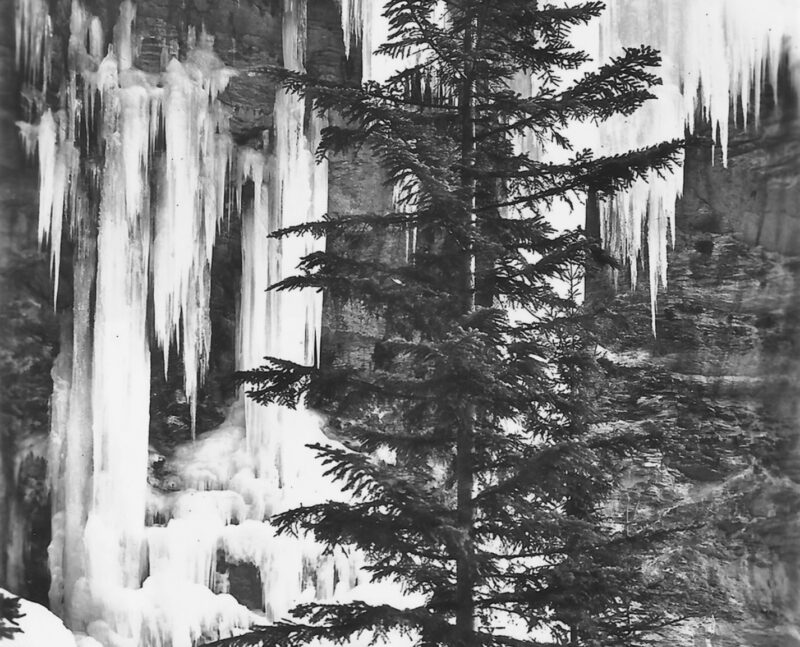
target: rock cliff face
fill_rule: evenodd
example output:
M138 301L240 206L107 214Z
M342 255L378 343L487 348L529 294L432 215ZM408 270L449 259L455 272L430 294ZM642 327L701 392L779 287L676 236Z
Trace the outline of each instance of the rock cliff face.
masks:
M610 402L601 405L608 423L656 429L692 438L692 455L657 455L650 465L633 467L619 501L620 510L632 518L701 501L707 513L707 527L690 535L672 556L695 570L694 586L719 585L731 613L672 639L679 644L759 647L800 645L800 455L798 424L800 385L800 210L800 126L793 101L786 100L757 131L740 129L731 141L729 169L711 165L711 148L695 144L688 149L684 195L678 206L676 246L670 255L669 286L659 297L656 338L649 333L649 297L646 286L615 295L596 286L593 304L610 315L600 332L610 373Z
M50 374L58 338L58 327L52 306L46 262L36 249L37 175L26 166L15 122L19 109L19 87L14 65L14 2L3 0L0 4L0 178L0 347L0 584L40 602L47 602L46 548L49 541L49 512L45 483L48 418L47 407L52 385Z

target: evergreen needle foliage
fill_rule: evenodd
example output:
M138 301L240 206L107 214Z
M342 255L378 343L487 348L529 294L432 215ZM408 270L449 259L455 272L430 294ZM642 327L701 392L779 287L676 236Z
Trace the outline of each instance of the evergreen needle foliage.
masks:
M18 622L23 615L19 608L19 598L7 596L0 593L0 640L9 639L13 639L16 634L21 632Z
M325 545L364 552L374 581L395 581L425 603L407 608L365 602L304 604L294 611L293 618L219 644L236 645L302 645L319 638L337 643L405 634L421 647L647 645L661 631L703 607L665 574L642 568L654 549L678 527L665 518L657 529L621 524L608 504L626 460L662 441L654 435L635 437L595 423L592 404L603 381L577 301L585 267L607 256L580 229L558 233L547 220L554 199L570 200L589 191L609 196L652 170L668 171L683 145L677 141L604 159L574 148L563 132L571 121L599 122L615 114L629 114L651 98L660 55L648 46L634 47L568 85L559 76L580 66L588 56L570 43L571 29L597 18L604 5L591 1L560 8L531 0L389 0L384 7L391 33L379 52L415 61L384 83L334 84L285 70L270 71L287 87L310 98L319 112L332 118L319 151L320 157L360 148L375 156L400 195L396 213L328 218L276 234L327 236L327 250L305 257L299 274L272 289L320 289L332 300L365 309L385 322L387 334L377 345L371 368L335 364L314 369L277 359L239 376L257 402L294 406L303 398L328 414L330 429L346 446L317 446L319 457L352 498L352 503L330 502L289 511L273 519L280 533L309 533ZM417 243L407 262L401 265L363 253L375 236L402 236L413 229ZM536 158L515 144L523 138L572 151L569 163L556 164ZM536 77L534 96L523 96L512 88L520 74Z

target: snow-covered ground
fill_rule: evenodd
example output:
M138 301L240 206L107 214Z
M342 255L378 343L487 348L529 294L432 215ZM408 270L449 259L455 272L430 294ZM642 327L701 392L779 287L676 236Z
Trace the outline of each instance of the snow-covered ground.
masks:
M17 647L103 647L95 640L87 636L76 636L66 628L60 618L41 605L24 599L20 599L20 610L24 615L17 621L22 633L14 634L13 638L0 640L0 644ZM9 597L16 597L6 591L0 588L0 596Z

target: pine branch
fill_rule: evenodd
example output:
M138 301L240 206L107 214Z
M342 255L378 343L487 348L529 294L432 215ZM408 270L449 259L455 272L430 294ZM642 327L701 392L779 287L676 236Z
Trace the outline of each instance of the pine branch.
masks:
M237 386L250 385L254 387L246 391L248 397L260 404L265 405L273 403L295 409L303 396L308 390L311 379L315 371L314 367L305 366L286 360L278 358L264 358L266 363L259 368L236 372L233 377Z
M15 635L22 632L19 626L19 621L23 616L20 607L20 600L19 598L0 595L0 640L6 639L13 640Z

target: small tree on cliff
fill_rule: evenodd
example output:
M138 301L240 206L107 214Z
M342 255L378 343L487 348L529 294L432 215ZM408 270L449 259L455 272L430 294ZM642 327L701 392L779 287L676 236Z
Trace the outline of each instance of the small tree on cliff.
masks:
M597 1L559 8L527 0L389 0L384 8L392 29L381 53L416 61L382 84L336 85L287 71L274 72L288 88L311 97L317 110L338 119L324 134L321 156L364 147L378 158L391 183L400 188L396 213L337 217L279 233L327 235L327 251L305 257L300 274L273 289L321 289L332 299L368 309L385 321L386 335L376 346L372 368L336 364L313 369L277 359L240 376L256 400L294 406L302 396L328 413L331 426L348 447L317 446L319 457L352 496L351 503L327 503L286 512L273 520L281 532L309 532L326 545L364 551L374 580L393 580L425 601L410 608L367 602L303 604L294 611L295 619L225 642L238 645L301 645L320 638L343 643L362 633L380 636L397 630L419 645L637 645L691 611L687 601L673 594L663 579L643 576L642 560L669 528L621 528L608 513L607 502L625 458L654 439L630 437L592 424L591 403L599 374L575 303L582 267L598 254L580 230L557 233L547 219L553 201L588 191L610 195L652 169L667 169L682 145L677 141L611 158L594 158L589 151L575 151L567 164L543 162L515 144L522 138L572 149L563 132L570 120L598 120L634 111L651 96L659 54L646 46L631 49L564 88L558 73L578 67L587 57L568 42L571 29L598 16L604 7ZM373 236L404 235L411 230L415 242L407 263L398 265L359 253ZM533 97L513 91L515 77L532 75L536 81ZM393 461L375 459L377 448L393 449Z

